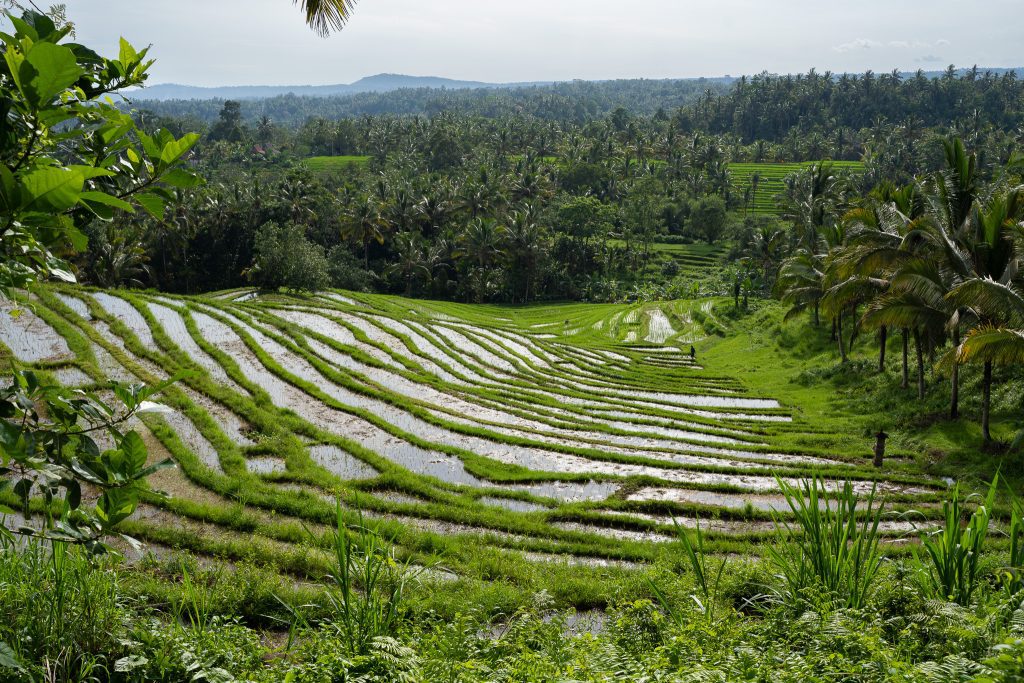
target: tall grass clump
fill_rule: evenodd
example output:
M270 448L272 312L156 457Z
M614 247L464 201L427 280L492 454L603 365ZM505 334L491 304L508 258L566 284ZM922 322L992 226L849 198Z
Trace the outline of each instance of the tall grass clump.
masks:
M117 573L102 560L90 558L82 548L58 542L48 543L33 539L18 547L9 541L0 543L0 681L35 680L86 680L109 673L112 663L106 655L121 649L119 640L126 632L129 611L122 598Z
M398 561L392 545L366 526L359 509L354 541L346 530L340 500L337 505L337 526L334 535L333 572L329 577L327 597L334 615L331 622L350 656L364 656L379 648L381 639L393 638L397 634L403 615L407 587L416 574L408 562Z
M979 582L979 562L990 524L996 495L998 474L990 486L988 491L966 525L962 523L965 510L958 483L943 503L943 524L938 530L922 535L921 542L925 552L925 560L915 548L915 556L928 579L927 586L935 597L965 606L969 605Z
M794 606L804 601L807 589L815 587L822 589L849 608L860 608L866 603L881 564L880 538L878 530L884 506L881 501L876 501L876 486L866 498L864 507L858 510L860 502L849 480L833 492L829 491L824 481L815 476L810 480L803 480L798 487L776 478L794 518L792 522L773 513L775 526L781 537L780 544L766 548L769 559L779 571L784 582L785 599Z
M1014 595L1024 588L1024 551L1024 510L1020 500L1015 498L1012 505L1009 532L1010 549L1008 566L1004 572L1004 585L1009 595Z
M705 537L698 518L693 535L673 517L673 522L688 562L693 573L698 594L693 594L692 598L709 622L713 621L716 603L718 599L720 585L726 562L723 557L716 571L709 563L709 556L705 549ZM659 602L668 615L678 624L683 624L686 618L668 599L664 592L652 580L647 580Z

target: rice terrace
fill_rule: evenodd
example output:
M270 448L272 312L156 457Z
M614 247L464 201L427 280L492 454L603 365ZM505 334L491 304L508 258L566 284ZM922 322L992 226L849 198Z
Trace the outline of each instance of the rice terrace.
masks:
M247 516L281 515L257 536L268 542L280 540L281 526L330 520L336 496L402 526L401 537L411 553L430 552L429 536L474 536L490 548L532 552L537 559L592 565L650 561L657 554L652 544L675 539L673 522L706 518L709 538L726 550L771 529L771 512L788 508L773 476L796 480L813 471L861 481L856 489L866 492L877 475L866 458L864 441L830 438L801 415L801 406L787 406L730 375L709 369L715 358L691 360L688 346L708 341L700 320L715 321L714 301L640 306L561 306L506 310L340 293L300 299L238 291L198 299L79 291L43 292L40 301L4 330L4 342L53 351L39 368L99 390L106 376L156 384L185 369L194 374L166 393L175 412L146 420L154 450L174 457L181 467L154 480L178 494L157 506L143 508L131 526L139 538L231 551L232 506L244 495ZM909 508L936 500L946 485L921 475L909 464L889 468L881 489ZM911 524L888 521L882 528L898 536ZM435 557L458 573L460 557Z
M0 37L0 459L0 683L597 683L622 682L1007 683L1024 680L1024 136L1024 85L1018 66L903 70L904 64L1013 57L1013 21L979 5L968 23L916 4L914 34L885 40L860 14L907 24L892 7L816 8L813 32L790 11L722 0L727 32L687 3L647 0L626 9L591 2L583 19L559 3L402 3L284 0L139 10L125 0L52 5L4 0ZM466 77L360 73L363 64ZM642 78L687 69L754 76ZM807 59L835 69L788 74ZM578 78L628 70L637 78Z

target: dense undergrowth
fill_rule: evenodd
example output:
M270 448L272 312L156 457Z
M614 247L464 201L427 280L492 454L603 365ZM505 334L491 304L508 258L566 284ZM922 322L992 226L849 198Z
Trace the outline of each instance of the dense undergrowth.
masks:
M1024 674L1024 594L1019 573L1022 565L1020 508L1011 516L1011 553L986 550L984 534L973 533L988 526L991 500L971 501L974 511L964 532L958 490L947 496L947 526L922 538L926 551L902 560L877 551L877 518L857 519L855 495L813 483L785 492L799 522L776 537L765 559L729 558L710 584L703 571L718 562L705 555L701 531L680 530L683 551L643 571L648 596L624 590L613 596L607 611L581 614L559 608L546 590L526 591L515 608L498 612L466 599L460 586L398 562L388 541L365 527L356 527L356 542L349 541L339 507L334 564L321 584L298 587L249 562L238 566L198 565L189 557L149 559L134 567L91 558L75 549L32 544L0 555L0 640L14 645L0 651L8 680L223 681L765 681L1016 681ZM424 609L427 595L439 595L452 612Z

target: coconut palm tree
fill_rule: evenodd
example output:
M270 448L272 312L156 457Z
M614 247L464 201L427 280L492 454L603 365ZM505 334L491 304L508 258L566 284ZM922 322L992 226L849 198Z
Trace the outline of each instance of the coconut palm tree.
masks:
M812 309L815 327L820 324L819 315L820 303L825 291L825 278L824 265L820 257L802 248L783 263L775 283L775 290L783 302L792 306L785 316L787 320L805 310ZM738 288L735 292L738 303Z
M999 282L989 278L975 278L963 283L950 293L950 298L959 303L972 305L984 312L985 322L969 331L955 350L955 363L981 361L984 365L981 427L983 440L987 443L991 443L990 416L992 372L993 364L1007 365L1024 363L1024 290L1008 282ZM1024 435L1022 431L1016 441L1020 441Z
M543 228L534 219L532 208L528 206L526 210L513 212L509 215L506 233L511 259L511 277L521 285L523 303L528 302L532 293L533 283L546 247ZM518 290L517 283L513 281L513 288ZM517 297L514 291L513 300Z
M342 237L357 243L363 247L364 267L369 268L369 251L371 242L375 241L380 244L384 244L387 234L387 224L381 214L381 207L373 197L366 197L359 201L354 202L350 209L343 213L341 225Z
M918 396L923 400L925 393L924 362L924 339L933 340L942 336L951 315L949 302L945 298L951 287L938 263L934 260L924 257L917 257L906 262L892 278L888 290L871 303L863 319L866 325L896 327L910 330L914 340L917 364Z
M397 276L404 281L405 288L404 292L407 297L412 296L417 283L429 281L431 277L431 265L425 257L425 248L423 239L418 232L410 230L397 233L395 237L395 248L397 252L398 260L388 266L385 270L385 276L390 277Z
M847 235L847 246L835 254L828 265L829 278L838 284L833 286L837 295L843 290L846 297L856 293L862 301L869 301L888 291L893 278L903 264L914 258L920 246L917 223L921 216L920 202L916 200L916 186L910 185L903 188L888 186L876 188L871 197L871 204L852 210L844 218ZM879 372L884 372L886 348L889 326L876 320L863 318L855 323L860 327L869 328L874 324L878 327L880 344L879 357ZM903 389L909 387L908 354L910 330L902 328L903 353L902 380Z
M968 220L970 227L970 250L962 257L970 262L970 271L947 296L952 305L977 319L978 326L969 331L963 342L956 338L954 370L963 362L979 359L983 364L982 409L982 432L984 442L990 442L990 401L993 365L1014 362L1015 340L1024 324L1024 308L1019 307L1020 293L1017 287L1024 259L1021 255L1018 246L1024 231L1020 225L1024 214L1024 188L1014 188L991 197L985 206L975 205Z
M782 195L783 217L793 222L801 246L806 249L813 250L817 248L821 231L836 218L845 196L845 182L833 170L832 164L826 162L814 164L785 178L785 190Z

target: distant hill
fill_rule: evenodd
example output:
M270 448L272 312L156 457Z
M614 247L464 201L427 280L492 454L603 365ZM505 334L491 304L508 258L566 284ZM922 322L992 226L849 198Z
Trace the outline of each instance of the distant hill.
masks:
M182 100L260 100L290 95L301 97L335 97L374 93L387 93L405 89L448 90L511 89L553 85L568 82L542 81L503 83L459 80L432 76L413 76L397 74L379 74L362 78L354 83L329 85L233 86L206 87L175 84L159 84L131 91L129 97L133 100L159 101ZM735 79L729 76L721 77L668 79L629 79L637 82L666 83L710 82L715 84L730 83ZM978 68L979 73L989 72L999 75L1009 72L1016 72L1018 76L1024 75L1024 67L999 68ZM946 71L924 71L924 75L929 78L940 78ZM962 68L956 70L956 75L962 77L970 70ZM902 78L912 78L917 72L901 72ZM605 83L609 81L596 80L587 83ZM838 79L841 74L833 72L833 77Z
M351 84L264 86L237 86L205 87L176 84L160 84L132 91L129 96L132 100L248 100L263 99L287 95L310 97L329 97L370 93L382 93L405 89L448 89L452 90L498 88L507 88L546 85L550 82L510 83L493 83L393 74L379 74L363 78Z

